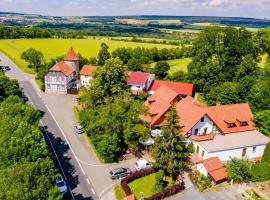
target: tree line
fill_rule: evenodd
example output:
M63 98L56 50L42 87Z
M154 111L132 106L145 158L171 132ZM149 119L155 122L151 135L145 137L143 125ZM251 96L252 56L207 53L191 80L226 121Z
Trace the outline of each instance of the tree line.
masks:
M270 111L270 64L269 60L270 46L270 29L263 29L253 33L243 28L238 29L231 27L210 27L200 33L193 43L192 50L192 62L189 64L187 73L177 72L180 80L191 82L195 85L196 92L201 92L209 105L215 105L217 101L223 104L231 104L248 102L255 114L254 120L257 124L258 129L265 134L270 135L270 128L268 120ZM260 67L259 64L263 56L267 57L266 66Z
M39 127L40 113L31 106L22 102L21 95L22 95L17 81L8 79L1 70L0 72L0 145L0 199L40 199L59 200L62 198L54 182L57 177L57 172L55 168L53 160L51 158L46 144L42 142L42 134Z

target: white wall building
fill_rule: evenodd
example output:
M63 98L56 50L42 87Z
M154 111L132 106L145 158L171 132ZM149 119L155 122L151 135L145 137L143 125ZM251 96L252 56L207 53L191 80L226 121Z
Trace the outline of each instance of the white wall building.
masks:
M96 71L96 66L94 66L84 65L80 72L80 77L81 85L85 87L90 87L90 81L91 81L93 77L93 73L95 69Z

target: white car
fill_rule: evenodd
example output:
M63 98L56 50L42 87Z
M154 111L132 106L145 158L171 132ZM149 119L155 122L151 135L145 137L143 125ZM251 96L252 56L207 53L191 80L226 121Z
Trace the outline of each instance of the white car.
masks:
M151 130L151 135L154 139L155 138L158 136L162 136L162 130L160 129L153 129L155 130Z
M151 165L148 161L144 159L139 159L141 160L137 160L135 164L136 171L137 170L139 170L145 168L151 167Z
M63 194L67 192L67 187L66 183L63 178L62 175L59 175L59 178L55 181L60 193Z

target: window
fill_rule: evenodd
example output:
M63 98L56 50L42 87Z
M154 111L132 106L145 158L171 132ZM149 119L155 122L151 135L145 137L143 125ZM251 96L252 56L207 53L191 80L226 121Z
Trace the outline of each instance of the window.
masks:
M202 151L201 156L203 159L205 152L205 151Z
M236 125L235 123L228 123L228 128L232 128L237 126Z
M256 146L253 146L252 151L253 153L256 152Z
M195 135L199 134L198 133L198 129L195 129Z
M240 122L240 126L247 126L248 125L247 121L243 121L245 122Z
M208 134L207 133L208 128L204 128L204 135Z
M243 147L242 153L242 157L245 157L246 155L246 150L248 149L244 148Z
M204 122L204 117L202 117L200 121L203 122Z

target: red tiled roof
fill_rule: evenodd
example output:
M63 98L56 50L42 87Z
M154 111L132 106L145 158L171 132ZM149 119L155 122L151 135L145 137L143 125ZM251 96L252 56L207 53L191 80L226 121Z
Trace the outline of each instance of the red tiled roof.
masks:
M224 179L227 178L227 173L224 167L224 166L218 157L213 157L206 159L200 162L204 165L204 166L206 170L210 175L216 182Z
M70 75L74 72L75 72L73 68L68 65L63 61L59 61L61 62L57 62L52 68L51 67L49 71L55 71L62 72L65 76L69 76Z
M79 60L73 48L71 46L69 50L68 51L68 52L64 58L65 61L78 61Z
M96 68L96 66L94 66L84 65L80 72L81 75L92 76L93 74L93 72Z
M225 134L236 132L240 132L247 131L256 130L254 122L252 121L253 115L249 106L246 102L242 104L220 105L212 106L208 108L207 112L210 117L224 134ZM247 122L248 126L240 126L240 125L239 121L243 121L242 120ZM228 129L228 124L226 123L235 123L237 127L229 128Z
M181 129L182 133L185 135L200 119L206 115L211 119L224 134L236 132L241 132L245 131L256 130L254 123L252 120L253 116L248 104L235 104L227 105L207 106L197 101L190 96L187 97L178 102L176 106L176 109L180 118L180 122L179 122ZM247 120L248 126L240 126L239 120ZM236 127L228 128L228 123L236 123Z
M182 134L185 135L199 120L207 114L205 105L197 101L190 96L186 96L188 97L184 98L176 104L176 108L177 112L180 117L179 123L180 125Z
M129 71L128 74L128 84L144 84L147 80L150 74L151 73L141 72L137 72Z
M215 136L215 134L213 133L209 133L211 134L203 135L192 135L188 138L195 141L200 141L213 140Z
M154 80L153 83L150 88L150 91L156 91L162 84L165 85L179 94L186 95L192 95L193 89L193 84L189 83L178 82L174 82L158 80Z
M164 85L163 85L159 87L157 91L146 100L145 105L147 107L150 114L151 115L144 116L144 120L150 124L153 125L157 124L162 118L170 108L172 103L176 98L178 95L177 93L166 86Z

